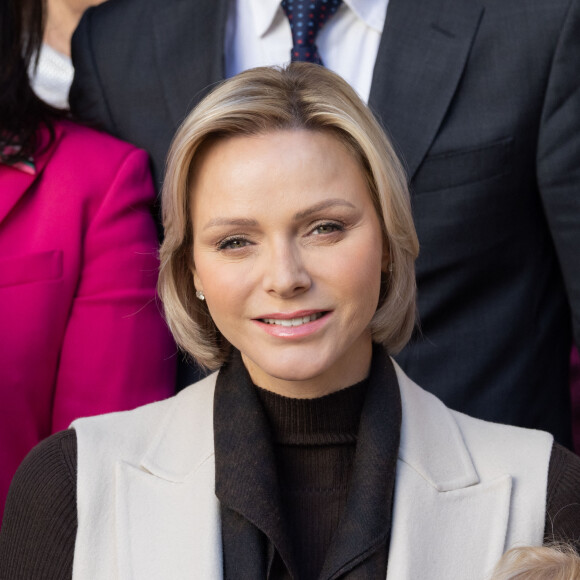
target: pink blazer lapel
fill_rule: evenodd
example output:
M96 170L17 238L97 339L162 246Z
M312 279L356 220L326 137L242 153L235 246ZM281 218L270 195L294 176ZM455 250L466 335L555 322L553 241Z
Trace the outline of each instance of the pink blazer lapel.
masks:
M35 174L29 174L8 165L0 164L0 181L1 185L0 200L0 223L6 218L25 193L40 176L46 164L56 149L61 138L64 130L59 124L55 128L55 138L51 145L47 148L39 155L34 158L36 170ZM48 141L48 130L41 128L39 136L40 144L43 148Z

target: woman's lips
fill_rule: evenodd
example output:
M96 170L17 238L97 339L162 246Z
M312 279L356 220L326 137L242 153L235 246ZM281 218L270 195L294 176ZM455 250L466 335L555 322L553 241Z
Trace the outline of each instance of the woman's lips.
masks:
M325 325L329 317L330 311L301 311L299 312L284 314L278 313L274 314L270 314L252 320L257 325L270 335L284 338L297 338L309 335L315 332Z

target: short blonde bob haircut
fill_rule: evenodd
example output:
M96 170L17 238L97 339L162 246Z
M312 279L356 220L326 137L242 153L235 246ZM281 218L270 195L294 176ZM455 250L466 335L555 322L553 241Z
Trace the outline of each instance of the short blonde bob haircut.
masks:
M212 321L206 303L196 299L193 278L193 233L191 216L192 172L204 170L197 162L203 149L218 140L236 136L252 136L280 130L324 131L333 134L357 160L367 180L369 193L381 222L384 239L393 269L382 276L380 302L371 324L373 340L383 344L389 353L396 353L406 344L414 327L416 290L414 264L418 251L418 243L412 217L405 173L380 125L350 86L337 75L320 66L303 63L293 63L284 68L256 68L242 73L218 85L187 117L176 134L169 153L162 195L162 209L165 237L160 251L161 265L158 287L169 326L178 345L206 369L217 369L226 359L231 347ZM224 292L235 292L235 288L224 288Z

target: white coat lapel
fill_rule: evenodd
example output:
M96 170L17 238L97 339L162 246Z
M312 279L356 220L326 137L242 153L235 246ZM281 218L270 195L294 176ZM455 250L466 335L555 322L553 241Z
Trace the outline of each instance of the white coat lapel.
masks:
M119 579L156 580L164 578L175 580L189 580L193 578L205 578L220 579L222 572L221 533L218 502L215 496L213 483L214 467L213 461L208 460L198 471L193 479L183 482L170 482L126 464L119 465L117 475L117 514Z
M441 492L420 476L411 466L399 460L396 484L387 580L412 580L428 578L432 580L483 580L503 554L508 521L511 489L511 477L507 475L485 484Z
M481 483L454 417L441 402L412 383L395 363L401 393L403 414L399 457L397 471L387 580L413 580L423 578L435 580L472 580L484 578L500 557L504 550L509 517L512 480L509 475L502 475Z
M174 399L175 403L158 427L157 432L138 467L123 462L117 463L116 480L116 526L118 537L119 578L139 580L166 578L177 580L196 578L220 579L222 575L222 551L219 503L215 495L215 466L213 444L213 398L215 374L202 382L213 382L212 389L206 384L193 387ZM197 429L191 429L192 424L197 425Z

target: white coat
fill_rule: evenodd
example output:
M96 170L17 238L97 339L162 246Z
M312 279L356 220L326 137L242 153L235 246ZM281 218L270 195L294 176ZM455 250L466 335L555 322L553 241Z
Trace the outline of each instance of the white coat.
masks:
M73 580L159 580L222 579L222 549L219 504L214 491L213 397L216 373L182 391L173 398L129 411L74 421L78 444L78 528L73 569ZM395 363L402 401L401 438L397 468L387 580L480 580L486 577L505 550L517 544L540 545L543 537L548 469L553 437L546 433L484 422L447 409L438 399L413 383Z

